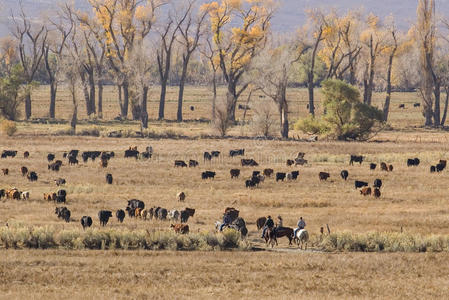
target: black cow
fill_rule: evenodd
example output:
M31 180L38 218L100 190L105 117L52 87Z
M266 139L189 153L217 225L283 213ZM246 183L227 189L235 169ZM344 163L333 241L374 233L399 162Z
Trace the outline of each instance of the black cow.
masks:
M245 149L238 149L236 150L230 150L230 157L239 156L244 156L244 153Z
M140 154L141 158L144 159L150 159L152 157L152 153L146 151L141 153Z
M174 165L176 167L187 167L187 164L182 160L175 160Z
M64 203L66 202L66 198L67 194L66 190L62 189L60 190L58 190L56 198L56 202L59 203Z
M158 219L162 220L166 220L168 213L167 209L163 208L158 208L160 209L157 209L156 215Z
M297 180L297 179L299 175L299 171L293 171L288 175L290 176L288 176L290 180Z
M195 209L190 208L186 208L186 209L181 211L180 213L180 217L181 223L187 223L189 217L193 217L195 212Z
M0 200L1 198L6 196L6 192L5 189L0 189Z
M437 172L436 171L436 166L431 166L430 168L430 172L433 173Z
M284 181L284 180L286 177L286 173L282 172L277 172L276 175L276 182L280 180L283 181Z
M330 174L326 172L321 172L320 171L319 176L320 181L326 181L330 176Z
M68 157L69 165L74 165L79 163L79 162L76 157L70 156Z
M78 154L79 154L79 150L73 149L69 151L68 156L71 156L77 158Z
M443 171L446 168L447 162L446 160L440 160L440 161L436 166L436 171L439 172Z
M403 109L405 109L405 104L399 104L398 108Z
M66 180L63 178L59 178L54 180L56 185L58 186L66 184Z
M87 227L91 227L92 223L92 218L89 216L83 216L81 219L81 224L84 230Z
M231 179L234 178L238 178L240 174L240 170L238 169L232 169L230 170L231 178Z
M67 223L70 222L70 218L71 214L70 210L67 209L67 207L56 207L55 209L55 213L57 216L57 217L62 219L66 221Z
M346 170L342 170L340 174L343 180L344 179L346 181L349 175L349 172Z
M354 162L359 162L359 164L362 164L364 157L362 156L352 155L350 156L350 160L349 164L352 165L353 165Z
M135 212L136 208L140 208L142 211L145 207L145 203L143 201L136 199L130 199L132 200L128 200L128 204L126 208L126 209L128 212L129 217L134 217Z
M251 179L249 179L245 181L245 184L246 188L251 188L256 186L256 183Z
M260 175L260 171L253 171L252 173L252 177L256 177L256 176Z
M355 185L356 190L358 188L360 188L366 186L368 186L368 183L366 182L356 180L354 185Z
M420 164L420 160L417 158L413 158L415 159L407 159L407 166L409 167L414 166L418 166Z
M189 160L189 167L197 167L199 165L198 161L194 160Z
M116 216L119 222L122 223L125 217L125 212L121 209L120 209L116 211Z
M220 153L220 151L212 151L211 154L212 157L219 157Z
M112 217L112 212L108 210L101 210L98 212L98 216L100 221L100 225L102 226L106 226L110 217Z
M420 107L421 104L419 103L414 103L414 105L412 106L416 107Z
M203 180L208 179L214 179L214 178L216 174L216 172L210 171L206 171L201 173L203 174L201 175Z
M127 158L133 157L137 160L139 155L139 151L130 149L129 149L125 151L124 157Z
M107 174L106 176L106 180L107 184L111 184L113 183L113 179L112 174Z
M380 189L382 186L382 180L380 179L375 179L374 182L373 187L378 188Z
M241 165L244 166L259 166L259 164L253 159L241 159Z
M378 165L374 163L370 163L370 170L375 170L377 166Z
M35 181L39 180L38 179L38 176L36 172L32 171L27 175L28 180L32 182Z
M206 160L211 161L212 157L212 155L208 152L204 152L203 157L205 162Z
M10 157L14 158L17 154L17 151L13 150L4 150L1 155L1 158L5 158Z

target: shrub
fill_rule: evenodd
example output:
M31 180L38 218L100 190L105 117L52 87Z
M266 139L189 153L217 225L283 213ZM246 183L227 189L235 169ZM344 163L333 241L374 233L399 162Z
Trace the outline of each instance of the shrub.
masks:
M276 123L276 108L272 101L267 100L263 100L254 110L254 114L251 125L256 135L262 135L266 137L273 135L274 131L274 126Z
M7 135L10 136L15 135L13 134L17 132L17 128L16 125L14 121L7 120L3 120L1 123L1 129L2 133Z
M92 136L99 137L100 135L100 129L97 127L89 127L91 128L86 128L80 131L79 135L84 136Z
M213 123L214 128L215 128L222 137L224 137L229 129L231 127L232 123L229 117L229 113L230 109L227 104L226 100L222 99L219 103L217 103L215 110L215 119Z

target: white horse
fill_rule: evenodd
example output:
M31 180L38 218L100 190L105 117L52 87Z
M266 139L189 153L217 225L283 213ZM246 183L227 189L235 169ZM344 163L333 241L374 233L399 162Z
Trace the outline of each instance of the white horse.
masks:
M305 251L307 248L307 244L309 240L309 235L307 230L303 229L302 229L298 231L297 230L295 238L294 239L299 247L302 249L302 246L305 245Z

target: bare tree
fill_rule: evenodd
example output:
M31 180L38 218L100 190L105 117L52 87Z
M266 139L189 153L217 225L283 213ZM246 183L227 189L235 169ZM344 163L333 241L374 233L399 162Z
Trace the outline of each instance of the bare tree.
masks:
M215 59L218 53L214 48L209 36L208 38L207 36L204 47L200 47L200 51L203 57L206 58L209 67L211 71L212 75L211 79L213 96L212 101L211 111L212 121L215 121L216 106L217 94L217 72L219 68L219 63Z

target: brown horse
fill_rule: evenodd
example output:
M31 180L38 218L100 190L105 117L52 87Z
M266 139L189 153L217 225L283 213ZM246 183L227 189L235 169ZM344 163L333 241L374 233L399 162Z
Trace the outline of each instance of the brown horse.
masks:
M272 249L276 243L277 246L278 245L276 236L274 228L267 228L266 233L265 231L265 235L266 245L271 244Z
M267 229L264 236L266 243L268 244L269 240L272 244L274 240L276 245L278 245L277 240L277 238L283 237L287 237L289 240L289 245L292 245L293 235L293 229L288 227L277 227L273 229L267 228Z

